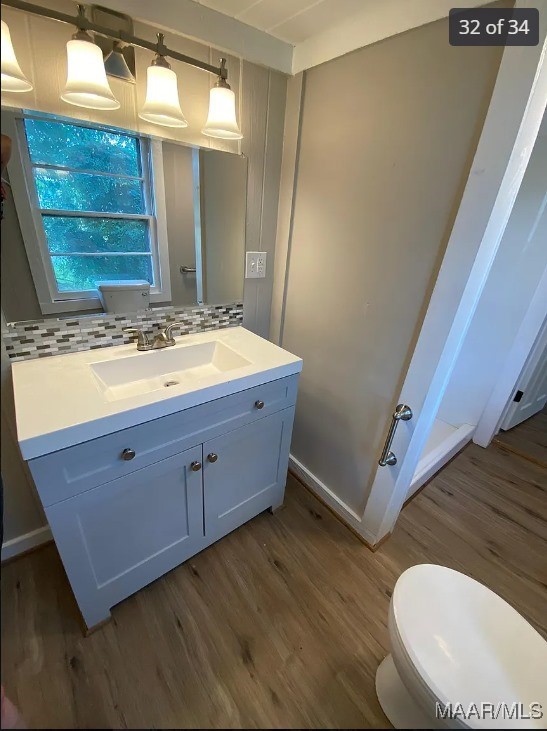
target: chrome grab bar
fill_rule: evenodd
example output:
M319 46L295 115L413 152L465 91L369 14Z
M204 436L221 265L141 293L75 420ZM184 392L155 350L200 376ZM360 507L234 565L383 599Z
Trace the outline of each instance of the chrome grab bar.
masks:
M180 268L180 270L181 274L190 273L194 273L196 272L196 268L183 265Z
M380 467L388 465L392 466L397 463L397 456L390 450L399 421L407 421L411 419L413 415L411 408L407 405L403 404L398 404L393 414L391 424L379 462Z

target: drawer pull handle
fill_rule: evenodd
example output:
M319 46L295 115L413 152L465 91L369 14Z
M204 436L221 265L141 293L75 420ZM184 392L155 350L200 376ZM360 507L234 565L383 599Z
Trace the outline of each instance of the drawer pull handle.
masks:
M255 407L258 409L263 409L264 405L265 405L263 401L261 400L257 400L255 403Z
M211 463L215 463L218 459L218 455L215 453L210 453L208 456L208 461Z
M195 472L197 472L201 470L202 466L201 462L197 461L193 461L191 464L191 470Z
M136 456L136 452L133 449L127 448L122 451L121 456L121 457L124 461L128 461L132 460Z

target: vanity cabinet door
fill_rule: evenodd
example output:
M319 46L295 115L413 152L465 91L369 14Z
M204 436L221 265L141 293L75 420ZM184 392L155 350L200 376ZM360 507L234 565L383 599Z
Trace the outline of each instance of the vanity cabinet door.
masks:
M204 465L204 504L205 532L208 542L218 539L266 509L282 505L287 473L290 441L295 407L279 412L204 443L203 447Z
M202 449L200 445L128 475L47 508L46 513L73 590L87 625L95 625L109 616L110 607L181 563L204 547L202 463Z

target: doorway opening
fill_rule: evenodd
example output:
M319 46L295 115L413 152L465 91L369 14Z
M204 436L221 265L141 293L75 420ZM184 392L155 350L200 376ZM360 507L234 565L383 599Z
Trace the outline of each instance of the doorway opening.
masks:
M413 477L406 499L410 498L474 436L503 367L511 357L520 328L533 303L535 292L541 293L544 273L547 269L547 137L547 116L545 114L521 185L474 315L442 399L427 442ZM505 432L541 411L547 402L547 330L545 324L528 353L517 347L513 357L527 360L516 382L509 385L498 415L498 423L489 438L479 441L483 447L487 445L500 428Z

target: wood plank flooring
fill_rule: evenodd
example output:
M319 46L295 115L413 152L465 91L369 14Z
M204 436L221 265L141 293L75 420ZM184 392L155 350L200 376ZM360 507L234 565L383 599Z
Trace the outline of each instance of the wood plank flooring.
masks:
M513 429L504 432L500 431L493 441L501 447L534 461L541 466L547 468L547 405L543 411L526 420Z
M471 444L404 509L392 537L375 553L370 552L293 478L289 479L285 508L273 516L265 513L113 609L113 622L84 639L76 608L54 545L5 566L2 573L2 678L8 696L19 706L30 728L236 728L241 727L360 728L389 726L375 698L374 679L375 669L388 651L387 615L389 599L398 575L409 566L423 562L439 563L461 570L481 581L512 603L543 635L547 637L547 599L546 470L495 445L486 450Z

